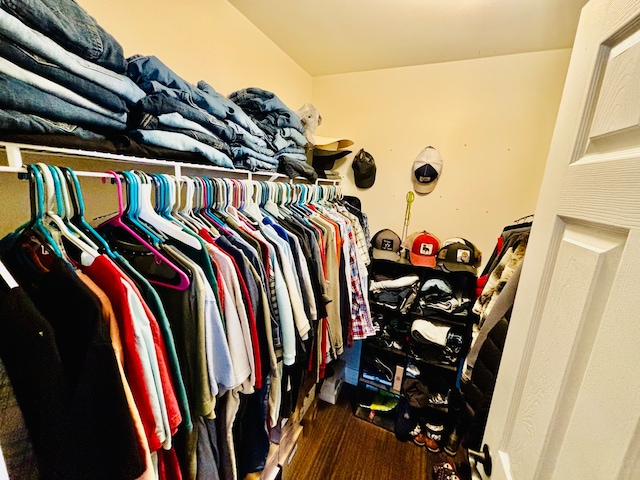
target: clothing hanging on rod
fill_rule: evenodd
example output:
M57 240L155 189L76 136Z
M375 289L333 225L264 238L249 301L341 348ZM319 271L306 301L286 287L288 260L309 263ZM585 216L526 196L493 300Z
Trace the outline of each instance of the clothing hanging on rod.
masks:
M47 442L58 430L34 431L33 448L45 478L193 478L213 469L220 478L241 478L264 467L269 445L268 430L293 411L304 375L322 378L325 365L343 351L344 343L373 334L366 296L368 258L366 236L358 217L343 204L339 187L317 186L199 177L177 177L136 171L104 174L115 181L119 198L117 215L93 227L84 218L84 206L78 178L72 170L37 165L28 167L32 196L32 221L0 242L0 257L18 285L29 285L24 296L42 316L41 323L56 319L50 355L60 354L61 361L50 363L61 372L52 379L78 372L69 387L80 396L78 407L88 412L98 390L92 384L87 395L83 372L90 372L95 358L110 366L92 374L112 390L101 400L113 402L113 410L100 419L77 417L95 428L79 432L72 442ZM74 327L85 334L84 345L56 344L66 338L62 316L76 312ZM113 437L129 439L95 449L92 435L104 428ZM68 458L68 444L82 443L87 463ZM42 414L43 403L24 410L26 425ZM101 356L86 357L97 340L102 345ZM61 419L73 407L59 398ZM101 461L90 462L100 449L106 449ZM30 394L16 388L16 397L26 400ZM92 323L81 315L91 306ZM1 361L12 357L0 348ZM99 325L101 336L91 335Z

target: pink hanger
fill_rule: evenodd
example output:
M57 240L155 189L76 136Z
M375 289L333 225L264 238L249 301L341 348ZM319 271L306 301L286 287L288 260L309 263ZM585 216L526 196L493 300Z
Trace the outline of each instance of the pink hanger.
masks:
M104 222L102 225L110 225L124 229L128 233L149 250L154 256L155 260L158 264L163 263L167 264L170 268L176 272L180 280L177 285L165 283L157 280L148 279L149 282L158 285L178 290L185 290L190 286L190 281L185 272L178 267L167 258L152 245L122 221L122 217L124 213L124 207L122 187L122 183L118 174L111 170L106 172L114 176L117 185L118 199L118 213L112 218Z

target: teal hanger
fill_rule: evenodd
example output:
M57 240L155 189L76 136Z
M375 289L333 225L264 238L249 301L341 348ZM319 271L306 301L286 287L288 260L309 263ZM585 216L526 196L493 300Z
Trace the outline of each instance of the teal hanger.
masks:
M146 226L139 218L139 192L140 178L130 171L120 172L124 179L127 187L127 205L123 213L123 219L133 227L137 229L149 238L151 243L156 245L162 242L163 240L157 233Z
M61 249L45 226L44 221L45 208L44 199L44 181L41 173L37 165L29 164L27 168L30 184L31 211L32 217L31 222L25 225L31 228L44 236L53 252L59 257L64 259L65 257Z
M98 249L113 259L118 257L101 235L85 220L85 206L78 178L73 170L67 167L59 167L62 173L66 182L70 197L72 211L71 214L70 222L83 232L95 243Z

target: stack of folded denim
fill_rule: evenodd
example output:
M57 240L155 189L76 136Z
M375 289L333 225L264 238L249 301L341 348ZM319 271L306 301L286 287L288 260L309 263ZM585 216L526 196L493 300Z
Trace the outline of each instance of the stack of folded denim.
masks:
M255 87L250 87L231 93L228 98L245 111L251 118L267 135L270 144L275 151L276 160L285 159L289 161L295 161L306 162L306 150L307 140L304 134L305 130L299 115L287 107L274 93Z
M195 151L206 156L213 164L230 168L236 167L252 170L275 170L278 164L264 131L260 129L244 111L205 82L201 80L195 87L180 77L156 57L136 55L128 59L127 75L148 95L139 101L133 110L130 123L132 136L139 141L169 148L184 150L190 147Z
M127 124L128 106L140 100L145 94L125 74L126 64L120 44L73 0L34 0L27 2L0 0L0 130L24 133L69 133L95 139L99 134L126 130Z

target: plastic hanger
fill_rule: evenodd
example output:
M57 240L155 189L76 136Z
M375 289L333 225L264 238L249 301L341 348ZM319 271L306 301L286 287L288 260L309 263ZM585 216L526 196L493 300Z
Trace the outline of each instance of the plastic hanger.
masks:
M0 259L0 276L3 280L9 289L13 289L19 287L19 285L13 276L9 271Z
M194 232L198 232L203 229L207 230L208 226L203 223L193 215L193 209L195 194L195 184L194 180L188 177L183 177L179 180L175 179L164 179L172 184L168 187L174 194L174 205L176 206L173 217L182 222ZM184 185L185 192L184 197L184 203L180 209L180 203L177 199L178 195L176 195L178 188L178 182L180 186Z
M84 216L85 208L79 181L73 170L67 167L59 167L64 176L67 186L72 210L70 216L70 222L73 224L87 236L92 239L97 246L97 249L105 252L110 258L116 258L116 256L102 236L87 222Z
M211 203L210 196L210 190L209 185L203 177L189 177L194 189L193 205L189 214L200 222L209 230L215 234L219 234L213 220L206 215L205 212Z
M152 245L122 220L124 215L124 208L122 187L122 183L118 174L113 171L106 172L113 175L117 186L118 198L118 213L113 217L102 224L104 226L111 226L122 229L150 251L154 255L156 263L164 263L177 274L179 280L177 284L172 284L152 279L148 279L149 282L158 285L179 290L184 290L188 288L190 284L190 280L184 272L168 259Z
M151 203L152 187L151 182L139 182L137 185L138 196L137 197L139 210L138 217L154 229L176 240L197 250L202 250L202 245L198 239L183 230L177 225L159 215L154 209ZM133 182L140 180L136 175L132 175L128 181Z
M69 230L93 249L97 251L99 250L98 245L75 225L72 223L71 218L73 214L73 210L70 191L69 192L68 184L60 168L56 166L48 166L55 181L56 197L58 204L58 214L61 218Z
M44 180L44 206L45 204L44 225L46 229L55 229L61 235L59 243L64 240L75 247L80 251L80 256L79 261L84 265L90 265L95 258L99 256L98 250L86 243L74 232L69 228L58 213L64 210L63 203L60 191L61 187L58 177L54 175L47 165L42 164L38 164L34 167L39 170ZM57 204L58 212L54 211Z
M18 232L26 228L31 228L44 236L54 253L59 257L65 259L66 257L63 253L62 249L54 239L44 224L44 213L45 209L44 196L44 183L41 172L36 165L31 164L26 166L29 174L30 186L31 221L19 228Z
M122 220L140 233L146 235L154 245L159 244L166 238L159 233L154 231L142 222L139 218L139 208L138 203L139 195L138 191L139 181L132 172L126 171L121 172L127 188L127 204L121 216Z

